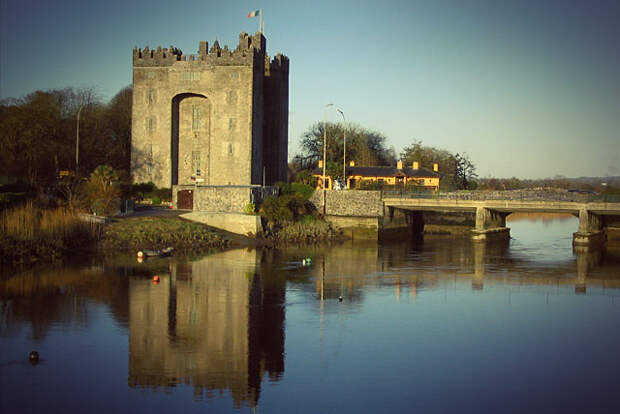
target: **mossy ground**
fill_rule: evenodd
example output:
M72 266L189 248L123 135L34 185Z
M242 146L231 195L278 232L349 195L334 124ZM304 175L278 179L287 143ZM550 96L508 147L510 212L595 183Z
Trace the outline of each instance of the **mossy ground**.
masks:
M138 218L126 218L116 220L106 225L102 239L99 244L100 248L108 250L155 249L170 247L183 251L195 251L226 247L230 243L219 234L208 227L199 223L189 222L176 217L140 217Z

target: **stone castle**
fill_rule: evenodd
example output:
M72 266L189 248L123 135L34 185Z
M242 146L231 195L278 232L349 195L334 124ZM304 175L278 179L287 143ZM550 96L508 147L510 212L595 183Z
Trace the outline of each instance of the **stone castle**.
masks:
M207 186L245 186L269 184L287 179L288 127L288 91L289 59L279 53L271 60L266 52L266 40L261 32L251 36L241 32L236 50L220 46L217 39L209 50L207 41L200 41L197 55L184 55L178 48L133 49L133 91L131 171L134 183L153 181L159 188L197 184Z

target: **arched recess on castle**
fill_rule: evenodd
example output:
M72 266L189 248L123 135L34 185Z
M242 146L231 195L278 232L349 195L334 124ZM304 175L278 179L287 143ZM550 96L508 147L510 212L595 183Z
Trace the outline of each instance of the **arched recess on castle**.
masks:
M186 92L175 95L172 99L171 106L171 185L193 184L194 182L191 177L198 174L205 184L209 184L210 179L210 155L211 103L207 96L197 93Z

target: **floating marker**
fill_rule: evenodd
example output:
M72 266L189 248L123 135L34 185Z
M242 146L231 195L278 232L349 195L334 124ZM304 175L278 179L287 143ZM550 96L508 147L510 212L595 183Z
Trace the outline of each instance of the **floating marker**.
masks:
M39 360L39 355L37 351L31 351L29 354L29 360L32 365L34 365L38 364Z

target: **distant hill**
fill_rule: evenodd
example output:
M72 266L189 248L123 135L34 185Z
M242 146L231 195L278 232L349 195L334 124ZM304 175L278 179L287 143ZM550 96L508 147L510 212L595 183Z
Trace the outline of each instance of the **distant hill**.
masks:
M607 177L585 177L567 178L571 183L584 185L584 184L590 185L596 187L600 186L603 183L607 183L607 186L620 187L620 176L611 176Z

